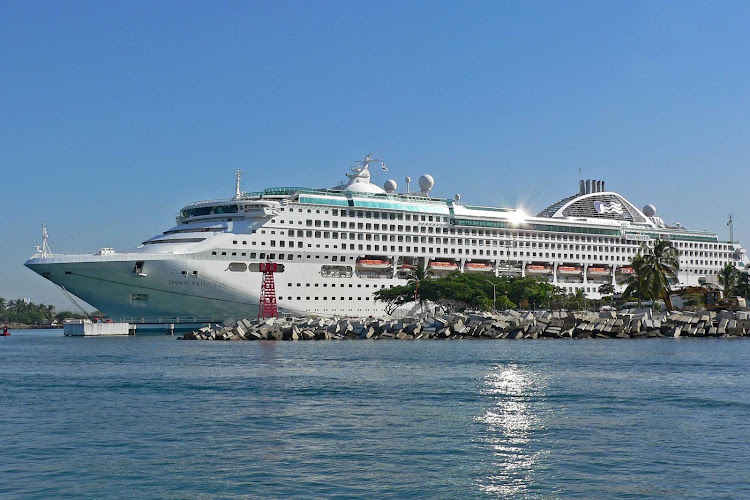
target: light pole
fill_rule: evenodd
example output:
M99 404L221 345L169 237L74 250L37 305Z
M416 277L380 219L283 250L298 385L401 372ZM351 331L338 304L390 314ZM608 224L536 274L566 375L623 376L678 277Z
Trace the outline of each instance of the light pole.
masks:
M496 312L496 284L493 282L487 279L485 279L485 281L491 284L493 288L493 312Z

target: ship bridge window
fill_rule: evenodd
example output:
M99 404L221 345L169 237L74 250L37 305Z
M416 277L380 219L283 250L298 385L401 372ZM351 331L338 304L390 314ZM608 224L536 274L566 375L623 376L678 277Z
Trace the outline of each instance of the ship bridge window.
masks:
M189 217L209 215L211 214L212 207L201 207L183 210L182 213L183 217Z
M221 206L218 206L214 207L213 213L216 214L220 214L237 213L238 211L238 206L236 205L225 205Z
M143 242L143 245L164 244L192 243L204 241L206 238L181 238L179 239L160 239L147 241Z

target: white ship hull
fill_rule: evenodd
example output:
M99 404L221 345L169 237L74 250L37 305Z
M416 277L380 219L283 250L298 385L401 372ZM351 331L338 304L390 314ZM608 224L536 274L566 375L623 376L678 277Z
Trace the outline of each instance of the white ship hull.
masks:
M186 255L169 258L157 255L131 255L128 260L113 260L96 256L86 261L71 261L68 257L34 258L25 263L28 267L116 320L131 320L135 322L204 321L220 322L228 318L257 317L262 274L258 272L232 272L227 269L227 262L196 259ZM326 316L340 314L359 316L384 315L383 303L376 303L371 296L378 286L407 283L402 279L365 279L354 276L344 280L353 287L322 288L319 265L285 263L285 272L274 275L280 313L297 315L314 314ZM144 262L144 275L132 274L135 259ZM327 285L339 280L329 279Z

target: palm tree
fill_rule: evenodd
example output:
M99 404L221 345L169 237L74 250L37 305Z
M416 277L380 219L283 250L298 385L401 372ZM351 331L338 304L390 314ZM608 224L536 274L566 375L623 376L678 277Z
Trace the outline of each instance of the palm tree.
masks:
M578 288L572 296L572 300L577 310L583 310L586 305L586 301L585 294L582 288Z
M650 276L650 281L652 288L652 298L655 300L659 298L663 299L668 311L673 310L670 297L671 291L670 280L676 280L679 269L679 263L678 252L671 242L657 238L654 242L653 248L649 249L643 258L646 264L647 272Z
M410 270L408 277L408 282L409 284L427 280L432 277L432 270L420 263Z
M48 305L45 312L47 320L51 323L53 322L55 314L55 306L51 305Z
M633 269L633 274L628 279L627 286L623 294L623 299L627 299L631 297L636 296L638 300L638 307L641 308L643 299L652 299L652 291L651 278L645 258L639 252L631 260L631 266Z
M414 300L420 302L420 307L421 311L424 311L424 302L419 293L419 287L421 282L431 279L432 275L432 271L421 263L416 265L409 273L407 284L415 286L414 295Z
M717 276L718 280L722 287L724 292L724 296L728 296L733 293L735 286L738 282L739 274L738 270L733 266L731 264L727 264L724 268L720 270Z
M743 271L738 273L737 280L734 291L739 296L743 297L747 299L750 294L750 275L747 271Z

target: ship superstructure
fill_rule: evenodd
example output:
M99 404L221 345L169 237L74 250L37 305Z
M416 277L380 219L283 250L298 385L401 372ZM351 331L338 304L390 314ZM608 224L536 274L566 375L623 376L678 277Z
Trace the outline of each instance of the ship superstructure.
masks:
M606 190L604 181L580 181L578 193L556 202L533 217L513 209L465 205L458 195L451 200L430 197L434 181L428 174L419 178L419 192L396 193L396 181L388 180L382 188L371 182L369 166L378 160L368 156L348 172L348 181L328 190L296 187L268 188L261 192L241 193L239 171L233 199L194 202L181 209L175 226L127 252L104 248L89 255L55 255L44 244L26 266L118 320L169 321L192 318L203 321L220 321L230 317L248 317L257 313L262 276L258 264L268 261L279 263L276 284L279 311L294 314L376 316L384 313L384 305L373 300L374 291L404 283L414 266L424 264L437 276L454 271L501 276L536 276L573 293L580 289L590 298L599 298L599 286L612 283L619 292L633 271L629 263L643 245L653 245L654 238L670 239L681 255L677 287L715 281L719 270L729 263L743 270L750 262L739 242L720 241L716 234L665 225L651 204L639 209L618 193Z

